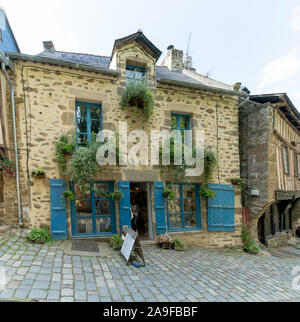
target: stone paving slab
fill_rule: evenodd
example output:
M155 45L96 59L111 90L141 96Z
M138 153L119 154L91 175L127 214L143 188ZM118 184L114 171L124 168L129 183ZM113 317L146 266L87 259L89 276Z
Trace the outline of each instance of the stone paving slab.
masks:
M296 276L293 272L298 266L300 271L300 257L292 256L285 258L252 256L246 253L228 250L206 250L192 247L184 252L177 252L173 250L163 250L155 246L143 247L146 263L146 267L138 268L127 266L118 253L106 245L108 251L106 257L97 257L66 254L61 248L62 242L54 242L53 244L39 245L28 243L24 238L10 237L0 246L0 266L6 270L7 276L6 290L0 290L0 300L77 302L81 301L100 302L122 301L127 302L139 301L144 302L245 302L295 302L300 301L300 290L293 289L292 283Z

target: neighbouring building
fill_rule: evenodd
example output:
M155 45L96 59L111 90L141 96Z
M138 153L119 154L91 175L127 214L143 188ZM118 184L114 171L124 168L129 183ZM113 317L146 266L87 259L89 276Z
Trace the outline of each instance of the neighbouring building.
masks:
M0 158L9 158L9 156L13 157L10 153L10 148L14 146L9 145L10 125L8 125L12 123L11 114L9 113L8 104L9 96L7 96L7 83L4 75L1 72L0 77ZM8 20L4 10L0 7L0 49L2 52L7 51L19 53L20 51L11 27ZM7 195L4 203L4 184L6 181L6 190L10 190L9 182L11 182L7 177L0 172L0 217L4 218L4 213L9 214L16 214L15 201L15 196L10 197ZM12 189L15 190L14 179Z
M244 206L249 208L251 225L253 236L263 244L269 247L274 247L284 245L294 236L297 222L300 218L300 190L299 167L300 139L300 114L286 94L267 94L263 95L254 95L241 103L239 108L241 176L247 179L249 187L244 196Z
M167 232L178 237L187 243L208 247L241 246L242 209L240 188L231 184L231 179L240 176L238 109L239 98L245 95L235 86L229 86L206 77L184 64L183 52L170 46L161 67L156 64L162 53L145 36L142 31L116 40L110 57L57 51L51 41L44 42L44 51L36 56L7 52L15 71L8 70L15 89L16 114L19 157L22 217L20 222L27 227L51 226L53 237L58 238L108 237L120 232L124 225L131 225L130 201L134 198L139 206L138 231L143 238L154 239L156 235ZM63 133L75 133L79 145L82 138L90 140L92 131L98 132L101 128L117 131L120 120L128 123L128 131L143 130L150 136L150 130L174 129L183 130L205 130L205 147L216 155L219 163L213 174L210 187L216 194L215 200L207 200L199 195L203 177L192 177L190 181L177 181L165 175L156 167L108 167L99 172L91 186L106 192L112 192L118 188L125 197L118 203L95 193L93 188L85 198L79 197L65 204L61 194L68 188L73 189L76 184L60 173L55 154L55 144ZM135 112L120 107L121 95L132 75L139 77L146 76L149 87L153 90L155 98L154 114L148 121L141 111ZM0 215L0 222L13 225L18 225L15 177L6 177L4 181L4 207ZM2 107L7 113L7 130L8 148L13 149L13 141L10 106L4 99L9 93L7 86L2 88ZM163 196L163 191L167 184L172 184L175 191L175 199L171 206ZM39 166L45 170L47 178L39 179L32 177L31 172ZM9 156L14 160L13 153Z

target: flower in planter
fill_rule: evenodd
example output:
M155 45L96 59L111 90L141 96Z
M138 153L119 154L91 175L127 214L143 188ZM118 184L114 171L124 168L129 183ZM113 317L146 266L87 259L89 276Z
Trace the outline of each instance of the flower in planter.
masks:
M45 172L42 168L38 168L32 171L32 176L35 177L45 177Z
M2 174L7 175L14 175L14 166L13 162L3 157L0 157L0 170Z

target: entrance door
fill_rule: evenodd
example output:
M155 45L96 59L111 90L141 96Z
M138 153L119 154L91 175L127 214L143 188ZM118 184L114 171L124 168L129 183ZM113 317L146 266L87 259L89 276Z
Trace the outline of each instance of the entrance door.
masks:
M91 190L83 196L77 193L76 199L71 203L72 207L71 209L72 225L72 237L90 237L97 236L99 237L112 235L116 233L115 205L113 200L109 199L106 194L113 192L114 188L113 182L96 182L91 185ZM72 191L76 191L76 185L70 183Z
M151 184L143 183L130 183L130 197L131 209L137 209L136 213L137 215L132 223L133 228L135 228L138 233L141 240L146 240L153 239L153 228L152 213L151 190Z

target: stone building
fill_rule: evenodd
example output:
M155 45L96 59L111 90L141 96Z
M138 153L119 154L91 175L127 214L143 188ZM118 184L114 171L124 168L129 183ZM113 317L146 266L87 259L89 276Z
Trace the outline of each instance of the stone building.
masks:
M16 177L7 177L4 181L4 205L0 217L0 222L13 225L18 224L33 227L51 226L53 237L60 238L108 237L120 232L124 225L131 225L131 200L135 199L139 206L138 231L144 239L154 239L157 234L167 232L182 239L188 244L195 244L208 247L241 246L242 213L240 188L230 184L232 179L240 176L238 112L239 97L244 95L233 87L203 76L191 68L186 69L183 60L183 52L171 46L161 66L157 64L162 52L146 38L141 30L132 35L116 40L110 57L57 51L52 42L44 42L44 51L36 56L14 53L7 53L15 68L9 72L15 91L20 187L21 217L17 215ZM96 175L92 186L105 192L112 192L118 188L124 195L120 202L100 196L92 189L84 199L79 196L66 204L61 196L67 188L73 189L76 183L70 182L70 177L61 174L55 155L55 144L61 135L67 133L77 134L77 145L81 137L90 140L91 132L106 129L118 131L120 121L127 122L127 131L142 130L150 136L151 130L203 130L205 134L205 148L214 153L218 160L218 166L214 171L209 187L217 193L214 201L200 197L199 190L203 182L203 177L192 177L185 181L176 180L162 173L157 166L115 166L105 167ZM146 75L148 85L154 93L155 105L153 116L147 121L142 111L120 108L121 94L133 74L138 78ZM1 107L7 115L7 128L8 147L13 149L13 138L10 103L3 100ZM170 183L175 191L175 199L172 205L163 196L163 189ZM32 171L41 167L47 174L42 180L32 176ZM9 96L8 86L2 88L2 97ZM14 153L9 156L14 161Z
M254 237L262 243L269 247L284 245L294 234L300 215L299 207L300 189L299 173L300 115L286 94L252 95L249 100L245 100L240 104L239 111L240 139L241 176L247 179L249 187L245 194L244 206L248 207L250 214L250 222Z

